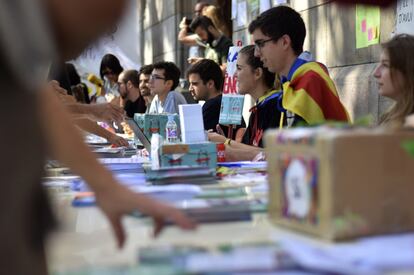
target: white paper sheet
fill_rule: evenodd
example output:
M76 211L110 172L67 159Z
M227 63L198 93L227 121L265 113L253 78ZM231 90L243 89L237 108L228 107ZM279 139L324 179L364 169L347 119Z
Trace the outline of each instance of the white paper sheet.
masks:
M206 141L206 136L204 130L204 125L201 105L197 104L186 104L182 105L179 105L180 121L180 126L182 139L183 143L187 143L202 142Z

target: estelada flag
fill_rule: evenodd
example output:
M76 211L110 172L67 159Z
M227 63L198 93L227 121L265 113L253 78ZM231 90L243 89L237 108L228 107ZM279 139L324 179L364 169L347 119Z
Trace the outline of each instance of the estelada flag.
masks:
M315 124L327 121L336 121L351 122L347 111L340 101L334 82L330 77L326 68L323 64L316 62L307 62L296 69L290 80L283 83L283 93L282 106L287 110L303 118L309 124Z

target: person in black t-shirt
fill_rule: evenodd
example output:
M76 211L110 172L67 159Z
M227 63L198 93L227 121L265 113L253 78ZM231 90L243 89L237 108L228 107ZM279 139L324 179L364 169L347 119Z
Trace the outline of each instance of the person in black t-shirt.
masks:
M205 130L209 130L216 131L219 120L222 96L221 90L223 85L224 80L222 72L219 65L210 59L202 59L191 66L187 72L187 77L190 84L189 90L193 97L197 101L204 100L205 102L202 108L204 125ZM226 135L228 134L228 127L220 125ZM241 127L245 127L244 119L241 126L235 128L235 132Z
M145 113L146 109L146 106L144 98L141 95L139 88L139 72L135 70L126 70L121 73L118 78L119 91L121 96L124 101L124 109L128 117L133 118L135 113Z

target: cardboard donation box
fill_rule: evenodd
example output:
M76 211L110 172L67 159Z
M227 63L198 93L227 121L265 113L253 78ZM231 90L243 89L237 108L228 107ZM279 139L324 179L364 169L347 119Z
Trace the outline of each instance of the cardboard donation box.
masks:
M338 240L370 235L402 232L414 230L414 156L407 151L407 144L414 142L414 131L387 132L380 129L333 129L321 128L302 128L268 131L265 136L265 144L268 163L269 181L269 216L274 223L329 240Z
M152 134L156 133L160 134L164 139L166 135L166 130L165 130L167 122L168 122L168 114L141 114L137 113L134 115L134 119L138 126L143 132L146 137L150 140L151 140ZM174 114L174 119L177 125L178 128L180 124L180 122L178 114ZM180 133L180 131L177 132Z
M216 144L211 142L204 142L202 143L178 144L162 144L160 151L160 167L178 167L182 166L193 167L207 167L211 169L215 172L217 161L217 155Z

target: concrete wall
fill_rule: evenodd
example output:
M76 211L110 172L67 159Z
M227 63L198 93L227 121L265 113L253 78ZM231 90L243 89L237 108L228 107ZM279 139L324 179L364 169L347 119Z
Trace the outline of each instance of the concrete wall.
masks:
M378 95L374 79L372 75L379 58L381 51L380 45L374 45L366 48L356 49L355 44L355 5L344 6L328 0L290 0L289 5L301 13L307 27L307 34L304 49L311 51L317 60L326 64L337 86L341 98L352 118L357 118L371 113L376 120L388 107L390 102ZM395 25L395 4L387 8L381 8L381 15L380 38L382 42L389 39ZM235 28L233 38L242 40L245 44L251 41L245 28ZM248 21L252 20L251 12L248 10Z
M187 54L183 46L177 41L177 37L179 29L178 26L183 16L187 16L191 17L193 11L193 7L196 1L184 0L173 1L159 0L141 0L141 16L142 24L141 37L141 58L142 64L148 64L162 60L175 62L181 69L185 69L187 66L186 62Z

